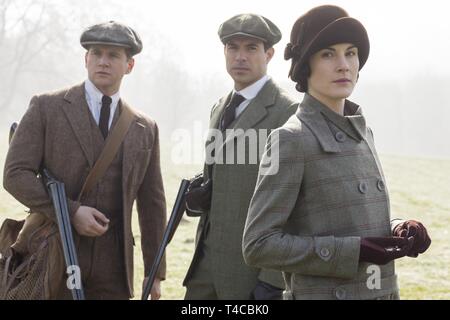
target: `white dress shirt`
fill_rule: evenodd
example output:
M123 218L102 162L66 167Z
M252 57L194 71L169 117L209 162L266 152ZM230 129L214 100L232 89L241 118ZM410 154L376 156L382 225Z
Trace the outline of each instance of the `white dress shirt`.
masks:
M243 96L245 99L236 109L235 118L238 118L239 116L246 108L250 103L252 99L256 97L265 84L270 78L268 75L264 75L263 77L251 85L239 91L237 91L233 90L233 93L237 93Z
M90 110L98 126L100 119L100 115L102 104L103 92L102 94L88 78L85 83L86 100ZM120 92L118 92L109 98L113 99L110 107L110 116L108 126L110 129L114 115L120 98Z

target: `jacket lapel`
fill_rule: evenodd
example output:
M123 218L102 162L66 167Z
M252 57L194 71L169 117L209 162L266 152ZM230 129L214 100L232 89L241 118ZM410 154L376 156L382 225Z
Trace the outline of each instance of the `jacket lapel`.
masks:
M242 113L235 121L231 129L235 130L234 132L226 137L224 142L220 148L220 149L224 148L227 143L236 138L244 134L248 129L253 128L268 115L268 108L274 105L277 95L277 88L275 84L272 79L269 79L258 94L250 103Z
M123 141L123 155L122 168L123 186L125 191L129 179L129 175L133 166L135 161L134 161L138 151L142 148L140 143L136 143L143 139L143 133L146 126L143 121L139 121L139 117L135 114L134 119ZM129 105L121 99L120 102L122 108L126 108L131 109Z
M258 94L250 103L235 122L233 129L242 129L245 131L253 127L268 115L267 108L273 105L275 102L277 91L276 85L274 84L273 80L269 79Z
M324 152L335 153L340 152L341 150L332 133L326 121L322 115L320 111L323 106L306 93L304 99L296 113L296 115L313 133L318 140Z
M232 94L231 91L227 96L221 99L217 104L212 111L211 115L210 124L210 129L219 129L220 125L220 121L222 117L223 112L226 106L229 102L231 98Z
M224 142L219 144L219 147L215 150L215 154L219 154L221 152L228 142L244 134L247 129L254 128L256 124L263 120L268 114L267 108L273 106L277 97L277 88L272 79L269 79L255 98L250 103L238 118L234 121L231 129L234 129L233 134L230 134L224 137ZM227 97L222 99L213 110L210 122L210 129L219 129L220 120L225 107L231 98L232 93L229 93ZM217 142L213 142L211 133L210 131L206 145L212 142L217 146Z
M205 144L205 148L207 148L212 142L215 146L219 145L217 141L215 141L216 137L215 132L216 130L220 130L220 120L221 122L223 112L226 106L229 102L231 98L232 93L230 92L227 96L222 98L214 107L211 113L210 124L207 138ZM211 155L212 157L215 152L215 150L212 150L213 154Z
M63 109L83 152L91 168L93 167L95 159L94 158L93 145L92 138L90 134L90 119L89 108L86 101L84 83L71 88L65 95L64 100Z

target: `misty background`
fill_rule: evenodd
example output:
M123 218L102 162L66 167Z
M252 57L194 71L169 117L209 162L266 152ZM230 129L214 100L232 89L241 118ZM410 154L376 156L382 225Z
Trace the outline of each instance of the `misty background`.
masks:
M367 29L371 43L369 60L361 72L358 85L350 99L362 106L368 123L373 129L379 153L427 157L450 157L450 127L448 123L450 118L450 24L446 2L442 0L418 1L397 0L393 1L261 1L201 1L197 0L185 1L168 0L155 2L135 0L124 1L112 0L47 1L39 0L0 0L0 128L6 142L10 124L23 116L33 95L72 86L85 80L84 50L79 43L79 37L86 26L114 19L129 25L141 35L144 46L143 52L135 57L136 64L132 74L125 76L122 85L121 96L133 106L143 111L158 122L162 143L170 144L174 131L181 128L194 132L194 122L200 122L206 131L208 125L210 110L215 101L232 89L232 81L226 72L222 45L217 35L217 29L221 23L235 14L250 12L264 15L278 25L284 36L275 47L275 55L269 66L269 74L300 101L303 95L295 91L293 82L287 78L289 63L283 60L284 47L289 41L291 27L299 16L316 5L335 4L344 7L352 17L359 19Z

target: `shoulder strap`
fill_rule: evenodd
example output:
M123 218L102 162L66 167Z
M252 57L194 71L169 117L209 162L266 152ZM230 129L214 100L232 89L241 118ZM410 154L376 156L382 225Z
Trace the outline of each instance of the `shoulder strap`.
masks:
M78 201L80 201L81 197L89 192L92 188L104 174L116 155L119 148L124 139L127 132L135 116L134 112L125 104L122 104L122 112L112 132L108 136L104 147L98 159L91 170L78 197Z

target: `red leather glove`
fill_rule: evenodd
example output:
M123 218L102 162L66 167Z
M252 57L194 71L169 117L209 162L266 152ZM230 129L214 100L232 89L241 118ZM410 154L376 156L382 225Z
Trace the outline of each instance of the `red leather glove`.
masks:
M364 238L361 238L360 249L360 256L359 261L367 262L372 263L379 265L383 265L393 260L406 256L413 244L413 238L395 237L368 237Z
M411 257L416 257L420 254L425 252L431 244L431 240L429 236L425 227L418 221L412 220L408 220L399 224L394 228L393 235L399 237L413 237L414 241L413 245L411 249L407 255Z

